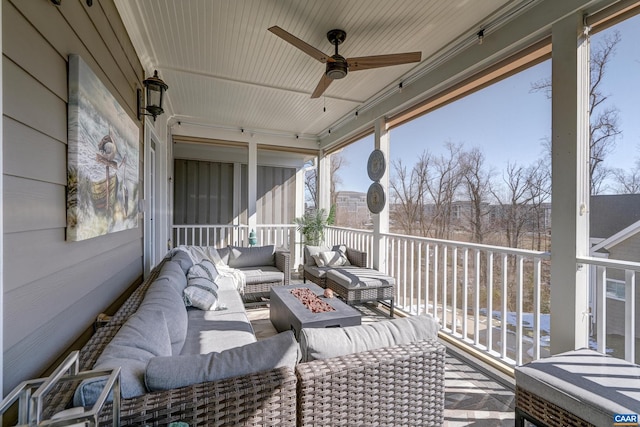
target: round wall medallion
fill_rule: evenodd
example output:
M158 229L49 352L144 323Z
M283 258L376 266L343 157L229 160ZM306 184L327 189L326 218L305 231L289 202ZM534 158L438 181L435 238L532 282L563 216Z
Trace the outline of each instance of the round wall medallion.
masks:
M386 167L385 158L383 153L380 149L376 149L370 154L367 165L367 170L369 178L374 181L379 181L384 174Z
M384 207L386 202L386 198L383 187L379 183L375 182L369 187L367 194L367 206L371 213L377 214L381 212Z

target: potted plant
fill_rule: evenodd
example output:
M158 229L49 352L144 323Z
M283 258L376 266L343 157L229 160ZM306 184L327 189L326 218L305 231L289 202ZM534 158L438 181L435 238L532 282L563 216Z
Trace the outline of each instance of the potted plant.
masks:
M334 224L335 212L334 207L332 206L329 214L327 216L325 209L318 209L314 211L307 212L303 217L295 218L294 221L297 226L297 230L303 235L303 241L300 245L308 245L317 246L323 244L325 237L325 226ZM302 265L301 264L298 269L302 269Z

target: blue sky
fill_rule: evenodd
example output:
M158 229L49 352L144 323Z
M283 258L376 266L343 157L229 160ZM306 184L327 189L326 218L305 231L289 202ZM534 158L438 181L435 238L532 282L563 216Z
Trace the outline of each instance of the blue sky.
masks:
M551 61L546 61L500 82L392 130L390 135L391 147L391 159L400 159L410 168L417 157L425 150L435 154L441 153L445 142L463 143L465 148L480 147L485 154L486 162L500 174L509 161L527 166L543 155L543 141L550 136L551 120L551 104L544 94L530 92L532 83L551 76ZM619 109L619 124L623 133L617 140L615 150L604 163L609 167L631 168L640 154L640 52L636 44L640 37L640 15L592 36L593 47L608 33L618 29L622 39L616 49L616 53L609 63L602 89L603 93L609 96L607 103ZM366 163L373 146L372 135L342 150L343 155L349 164L338 172L343 182L338 189L366 192L371 183L366 172Z

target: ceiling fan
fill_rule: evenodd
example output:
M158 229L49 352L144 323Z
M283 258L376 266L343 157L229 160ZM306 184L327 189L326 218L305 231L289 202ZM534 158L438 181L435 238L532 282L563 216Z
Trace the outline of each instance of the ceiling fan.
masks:
M421 52L415 52L370 56L350 58L345 58L338 53L338 45L342 43L346 38L346 32L338 29L330 30L327 34L327 38L335 47L335 55L329 56L288 32L277 26L274 26L267 29L271 32L304 52L308 55L321 62L326 64L326 70L311 96L311 98L317 98L321 96L333 80L341 79L345 77L349 71L355 71L418 62L421 60Z

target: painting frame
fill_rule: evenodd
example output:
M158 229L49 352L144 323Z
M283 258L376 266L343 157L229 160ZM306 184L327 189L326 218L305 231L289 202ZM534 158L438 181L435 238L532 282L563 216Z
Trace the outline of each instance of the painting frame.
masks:
M138 204L141 188L139 174L140 129L136 123L97 76L79 55L71 54L69 58L68 89L67 205L67 241L81 241L116 232L138 228Z

